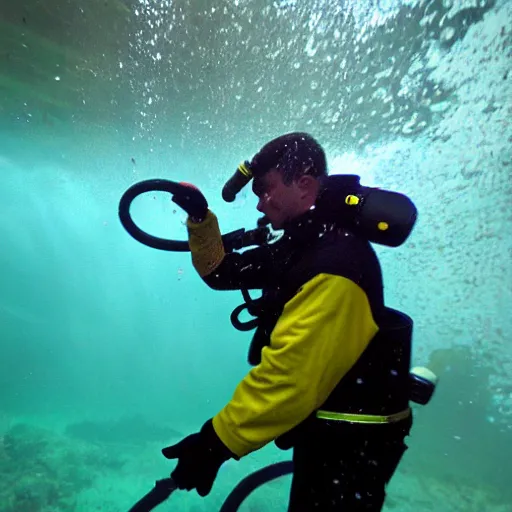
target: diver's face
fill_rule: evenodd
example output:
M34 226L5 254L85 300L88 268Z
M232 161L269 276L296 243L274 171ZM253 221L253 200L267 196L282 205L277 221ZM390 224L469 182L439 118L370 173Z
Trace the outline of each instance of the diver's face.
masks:
M267 217L273 229L278 230L283 228L285 222L307 211L314 203L316 196L316 190L313 184L316 180L309 176L303 176L289 184L284 183L280 172L275 170L270 170L260 178L256 178L253 182L253 191L259 199L257 209Z

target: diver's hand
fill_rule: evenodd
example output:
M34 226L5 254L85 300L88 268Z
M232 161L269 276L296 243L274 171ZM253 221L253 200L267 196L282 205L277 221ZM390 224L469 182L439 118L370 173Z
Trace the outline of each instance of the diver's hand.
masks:
M222 442L216 434L212 424L212 420L208 420L203 426L200 432L188 436L178 443L162 450L163 455L169 459L178 459L178 463L171 476L179 489L191 490L196 489L199 495L203 497L209 494L221 465L231 458L238 459Z
M208 208L208 204L206 199L199 189L190 183L180 182L180 192L176 193L172 196L172 201L182 208L191 218L192 221L198 223L203 221L206 216Z

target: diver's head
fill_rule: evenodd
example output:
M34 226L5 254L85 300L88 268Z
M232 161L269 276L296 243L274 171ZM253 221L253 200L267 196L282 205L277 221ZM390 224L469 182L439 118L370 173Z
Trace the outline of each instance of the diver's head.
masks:
M307 133L299 132L293 132L276 138L264 145L251 161L250 166L254 177L252 187L253 191L259 199L257 209L264 214L274 229L282 229L286 222L308 211L315 203L324 181L327 176L327 167L325 154L323 149L317 141Z

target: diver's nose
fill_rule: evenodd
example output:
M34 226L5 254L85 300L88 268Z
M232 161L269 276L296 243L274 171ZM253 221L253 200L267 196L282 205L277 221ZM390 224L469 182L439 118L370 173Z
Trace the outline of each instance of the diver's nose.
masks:
M267 193L263 193L259 198L257 206L257 210L261 212L261 213L265 213L264 208L265 204L268 203L269 199L269 195Z

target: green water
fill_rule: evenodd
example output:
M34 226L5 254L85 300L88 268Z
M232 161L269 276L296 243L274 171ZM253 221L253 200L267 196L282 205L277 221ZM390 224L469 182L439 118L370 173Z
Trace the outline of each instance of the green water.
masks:
M193 182L202 189L224 232L256 225L255 198L245 191L234 204L223 203L219 190L241 160L249 159L268 140L287 131L308 130L325 146L331 172L361 174L363 183L407 193L419 208L419 220L412 235L401 248L376 247L383 267L388 305L405 311L414 318L414 364L430 366L441 379L434 399L427 407L418 409L406 456L388 491L385 511L412 512L511 511L512 437L512 314L512 172L511 1L398 1L258 0L206 1L94 0L82 5L70 0L0 2L0 507L1 512L125 511L173 468L159 449L196 430L225 404L249 368L245 360L251 334L233 330L228 315L242 300L241 293L209 290L192 269L190 254L158 251L139 244L124 231L116 215L120 197L133 182L156 177ZM270 445L238 462L228 462L221 470L211 494L203 500L194 493L176 493L157 511L216 511L237 482L256 469L292 456ZM134 219L151 234L185 240L184 215L162 192L138 197L133 206ZM285 511L291 477L284 477L254 492L240 511Z

